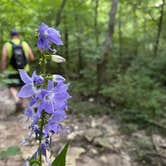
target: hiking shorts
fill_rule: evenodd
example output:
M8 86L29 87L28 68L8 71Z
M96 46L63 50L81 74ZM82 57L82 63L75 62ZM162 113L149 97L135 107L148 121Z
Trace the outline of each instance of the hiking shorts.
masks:
M11 82L12 83L8 83L7 85L9 88L12 87L17 87L15 88L23 86L24 84L22 80L21 79L19 74L9 74L8 77L9 80L10 78ZM12 82L12 79L13 80L17 80L17 84L16 82Z

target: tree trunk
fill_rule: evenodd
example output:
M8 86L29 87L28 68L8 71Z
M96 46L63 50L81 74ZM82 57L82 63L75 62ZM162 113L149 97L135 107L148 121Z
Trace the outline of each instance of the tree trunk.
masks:
M104 51L102 60L98 63L98 75L100 76L98 82L98 87L99 91L101 89L101 85L105 82L106 78L106 68L109 61L110 49L112 45L113 34L114 32L115 18L117 11L118 4L118 0L112 0L112 5L109 16L109 23L108 30L105 41L104 46Z
M78 46L78 75L80 80L83 76L82 72L83 68L83 63L82 56L81 43L79 42L81 42L80 38L77 38L77 42L79 43Z
M62 0L59 10L57 11L56 18L56 27L58 27L61 22L61 18L62 12L64 8L67 1L68 0Z
M94 18L94 28L95 32L96 44L96 48L100 47L99 46L99 41L98 28L98 10L99 4L99 0L95 0L95 5Z
M136 4L134 4L133 7L133 40L134 46L133 53L136 57L138 53L138 46L137 35L138 25L136 11Z
M154 56L157 56L159 46L159 42L162 29L162 25L164 13L164 10L165 0L162 0L162 2L160 10L160 16L158 25L158 29L156 39L154 46Z
M66 68L68 71L69 67L69 35L67 23L67 19L68 18L64 17L64 50L65 56L64 54L66 61Z
M1 34L0 43L0 50L2 50L2 47L4 43L3 38L4 33L3 35L4 32L3 29L0 29L0 36ZM2 23L0 23L1 28L2 27Z
M82 69L83 71L83 66L82 51L82 45L81 36L80 35L82 34L82 30L80 26L78 26L79 24L78 17L76 14L75 18L75 22L77 27L77 29L78 34L76 36L77 44L77 48L78 62L77 66L78 76L79 79L83 78Z
M119 3L119 17L118 30L119 44L119 54L121 60L122 52L122 21L121 16L122 18L121 10L121 6Z
M147 36L146 38L147 32L147 20L145 16L143 17L144 19L143 23L143 27L144 39L145 44L144 42L142 47L146 53L146 46Z
M69 35L68 35L68 29L67 28L65 28L65 32L64 32L64 41L65 41L65 45L64 46L65 46L65 58L66 58L66 60L68 62L69 59L69 46L68 45L69 44ZM68 68L68 65L67 65L67 68ZM67 64L68 64L68 63Z
M99 47L99 37L98 33L99 35L98 28L98 14L99 0L95 0L94 16L94 29L95 33L96 45L96 49L100 48ZM96 70L97 83L96 86L96 93L98 94L99 89L100 85L100 81L99 83L100 79L99 65L100 59L97 59Z

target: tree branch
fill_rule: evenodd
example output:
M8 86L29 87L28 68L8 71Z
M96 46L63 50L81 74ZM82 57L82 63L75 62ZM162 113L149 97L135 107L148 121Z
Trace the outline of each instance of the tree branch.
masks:
M59 24L61 23L61 18L62 12L64 8L67 1L68 0L62 0L61 4L56 16L56 27L60 25Z

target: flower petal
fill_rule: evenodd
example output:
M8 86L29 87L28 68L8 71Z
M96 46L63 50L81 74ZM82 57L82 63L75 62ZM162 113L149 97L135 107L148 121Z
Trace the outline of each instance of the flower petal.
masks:
M55 111L52 116L49 120L51 121L49 122L55 122L53 123L64 121L62 120L66 119L66 117L67 117L65 112L63 111Z
M63 76L56 74L54 74L53 77L53 81L59 83L57 82L61 82L65 81L65 78Z
M19 73L22 80L25 84L33 83L32 82L31 76L30 78L27 73L26 74L25 70L21 69L19 69Z
M61 37L59 31L57 31L57 30L52 28L48 28L48 32L49 36L48 37L51 42L57 45L63 45L63 43L61 39Z
M48 114L52 114L54 111L54 106L52 102L48 103L45 103L45 110Z
M32 84L28 84L24 85L18 93L17 95L18 97L27 98L31 97L34 93L33 87Z
M43 77L39 75L36 74L36 71L34 71L32 75L32 81L35 83L33 84L39 85L37 84L42 84L44 81Z
M41 23L40 27L39 28L39 33L43 34L48 28L48 27L45 23Z
M52 90L54 87L54 82L50 80L48 80L47 90L48 88L48 90Z
M39 36L38 40L38 44L37 44L39 49L42 49L49 50L50 47L48 38L46 37L42 37L40 34Z
M59 132L61 128L60 124L52 124L51 127L51 129L55 134Z

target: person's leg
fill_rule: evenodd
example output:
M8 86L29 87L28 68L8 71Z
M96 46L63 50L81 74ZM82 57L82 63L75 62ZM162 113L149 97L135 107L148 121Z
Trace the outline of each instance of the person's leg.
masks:
M18 81L18 83L9 83L8 85L10 93L16 104L16 110L18 110L18 111L23 109L24 108L23 105L23 99L22 99L17 96L18 90L22 85L22 82L20 77L19 74L11 74L7 77L10 78L12 80L13 79L17 79Z
M17 90L15 87L10 87L9 89L11 94L17 104L18 103L20 102L20 98L18 97L17 96L18 91Z
M10 87L9 89L12 96L15 101L16 105L16 111L19 111L24 110L23 101L24 100L18 97L17 96L18 91L16 87Z

